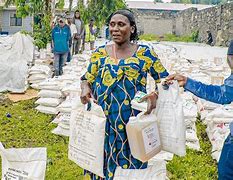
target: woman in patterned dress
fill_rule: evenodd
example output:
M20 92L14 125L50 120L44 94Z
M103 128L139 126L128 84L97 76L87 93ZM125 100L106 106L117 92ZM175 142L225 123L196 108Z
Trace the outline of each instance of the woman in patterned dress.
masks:
M82 89L81 98L82 103L86 104L91 96L94 96L98 103L102 108L106 116L105 138L104 149L104 165L103 169L106 180L112 180L117 166L127 169L143 169L147 167L147 163L144 163L134 158L131 153L126 133L126 129L125 127L128 122L130 117L138 114L139 112L131 108L131 101L134 97L137 91L141 91L146 92L147 72L154 78L156 84L160 79L166 77L168 74L158 58L155 52L146 45L139 45L134 42L137 40L137 28L133 14L128 10L119 10L112 14L109 19L109 30L114 44L102 46L96 49L94 53L92 54L90 63L86 73L82 78L81 89ZM152 93L147 96L148 106L147 113L150 113L155 106L157 98L157 93ZM91 179L101 179L101 178L91 173L90 172Z

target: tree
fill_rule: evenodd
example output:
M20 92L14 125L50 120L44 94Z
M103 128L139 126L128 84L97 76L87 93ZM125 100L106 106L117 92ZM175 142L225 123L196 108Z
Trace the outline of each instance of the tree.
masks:
M85 5L84 7L83 0L79 2L78 7L82 15L82 17L86 24L87 22L88 24L89 19L93 17L94 17L97 25L98 26L100 27L101 25L105 24L106 21L108 16L112 13L118 9L122 9L126 7L124 0L89 0L86 8Z
M159 2L157 3L163 3L163 1L161 0L154 0L154 4L155 3Z

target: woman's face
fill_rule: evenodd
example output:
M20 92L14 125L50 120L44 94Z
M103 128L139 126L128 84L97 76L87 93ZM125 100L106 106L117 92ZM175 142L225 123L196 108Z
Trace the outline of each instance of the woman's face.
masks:
M121 44L125 42L130 41L131 32L132 33L133 33L135 29L135 28L131 26L129 21L127 17L123 15L119 14L115 14L111 19L109 25L109 31L113 41L118 44Z
M75 15L76 18L80 18L80 13L78 12L76 12Z

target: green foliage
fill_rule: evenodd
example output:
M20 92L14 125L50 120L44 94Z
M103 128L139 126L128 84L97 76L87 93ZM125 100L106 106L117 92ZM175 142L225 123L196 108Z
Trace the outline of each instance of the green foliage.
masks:
M140 41L141 40L150 41L159 41L160 39L158 35L150 34L143 34L139 36Z
M19 17L23 17L23 18L30 15L36 15L44 12L45 1L29 0L15 0L15 2L17 9L17 16Z
M140 36L139 37L140 40L153 41L167 41L178 42L178 41L185 42L194 42L194 39L193 41L192 36L178 36L171 34L166 34L162 36L160 36L152 34L144 34Z
M86 24L87 23L88 23L90 19L90 18L94 17L95 18L95 22L98 27L101 27L104 23L105 25L106 18L112 13L118 9L122 9L126 7L124 0L89 0L88 3L87 7L84 6L82 0L78 5L78 9L80 10L82 18Z
M51 42L51 34L50 19L50 15L46 15L41 19L41 23L39 24L34 24L33 31L34 31L32 35L34 39L34 43L39 49L46 48L47 43Z
M195 31L193 31L191 35L193 41L196 42L198 41L199 31L197 30Z
M63 9L64 5L65 5L65 1L63 0L59 0L57 4L56 3L56 8Z

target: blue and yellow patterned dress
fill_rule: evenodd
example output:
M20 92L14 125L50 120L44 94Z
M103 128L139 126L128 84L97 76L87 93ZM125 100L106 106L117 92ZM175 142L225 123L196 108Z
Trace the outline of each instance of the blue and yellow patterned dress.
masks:
M155 53L152 49L145 45L139 45L136 53L132 57L125 59L121 59L116 65L114 60L107 53L104 46L100 47L92 54L90 63L87 71L85 77L91 85L94 97L97 99L98 103L102 108L107 118L105 130L104 159L104 173L107 180L112 180L116 167L119 166L126 169L142 169L147 167L147 163L143 163L132 156L130 150L127 138L125 126L128 122L130 117L138 114L139 112L132 109L130 103L137 91L141 91L146 92L147 73L150 73L156 82L160 82L160 78L165 78L168 74ZM100 179L95 175L91 173L91 179Z

